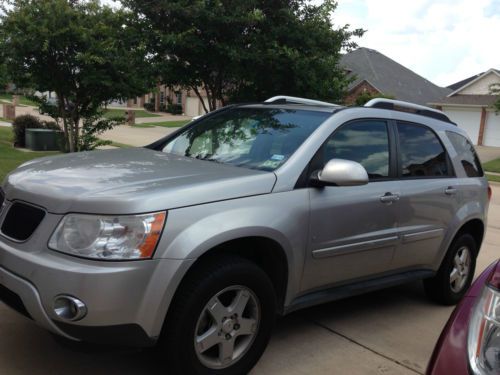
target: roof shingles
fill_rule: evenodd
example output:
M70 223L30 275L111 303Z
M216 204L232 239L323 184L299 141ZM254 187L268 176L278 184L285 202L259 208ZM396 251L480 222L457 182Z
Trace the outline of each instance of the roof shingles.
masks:
M377 51L365 48L359 48L342 56L340 64L345 68L351 71L355 79L348 88L351 89L358 85L361 81L366 80L379 89L383 94L392 95L397 99L422 104L434 101L447 95L453 91L447 88L442 88L438 86Z

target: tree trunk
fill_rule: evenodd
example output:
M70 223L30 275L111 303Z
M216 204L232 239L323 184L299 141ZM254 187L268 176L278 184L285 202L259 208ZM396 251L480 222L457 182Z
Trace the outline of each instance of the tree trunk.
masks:
M65 142L65 150L71 152L72 147L71 136L70 125L67 120L65 108L64 97L61 93L57 92L56 93L57 97L57 101L59 110L59 114L63 121L63 126Z
M210 111L206 106L205 102L198 89L199 88L192 86L194 87L191 87L201 102L205 113L209 113Z

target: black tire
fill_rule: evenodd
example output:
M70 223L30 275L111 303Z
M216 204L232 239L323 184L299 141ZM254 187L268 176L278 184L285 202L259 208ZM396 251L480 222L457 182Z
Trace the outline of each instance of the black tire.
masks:
M458 303L465 294L467 290L471 285L475 270L476 262L476 258L478 253L477 245L473 237L469 234L459 234L453 241L449 248L445 257L436 275L432 278L427 279L423 281L426 294L431 300L444 305L454 305ZM469 271L462 287L458 290L453 290L451 282L451 273L455 266L454 261L456 256L464 247L468 249L470 254L470 260Z
M219 258L213 258L194 267L189 273L179 288L169 309L157 350L160 360L163 361L168 374L210 374L231 375L247 374L257 362L263 353L268 343L273 328L276 315L276 297L273 285L266 273L253 262L239 257L229 256L224 256ZM253 293L254 303L257 299L260 310L260 321L258 327L253 335L253 339L239 359L228 367L215 369L205 365L198 356L194 343L195 331L201 315L206 309L208 302L221 291L234 286L242 286ZM218 344L213 347L214 350L221 350L222 346Z

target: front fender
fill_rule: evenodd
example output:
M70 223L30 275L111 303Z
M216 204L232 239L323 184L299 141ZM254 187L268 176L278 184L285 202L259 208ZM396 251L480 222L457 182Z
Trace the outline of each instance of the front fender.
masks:
M293 191L255 196L177 209L169 211L166 226L155 258L172 259L196 259L221 244L233 240L250 237L260 237L272 240L279 244L286 256L288 268L288 277L287 294L285 298L285 304L296 295L302 274L309 230L308 218L309 214L309 199L307 188Z

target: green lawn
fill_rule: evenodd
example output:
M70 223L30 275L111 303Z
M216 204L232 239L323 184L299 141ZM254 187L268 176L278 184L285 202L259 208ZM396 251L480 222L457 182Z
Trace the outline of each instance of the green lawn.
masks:
M119 148L127 148L136 147L128 144L125 144L117 142L113 142L109 145L111 146Z
M155 126L173 128L181 127L185 125L191 121L189 120L179 120L177 121L169 121L155 122L139 124L132 125L135 127L146 128L150 128Z
M34 102L30 100L24 96L20 96L19 100L19 104L25 106L38 106L38 103ZM6 100L10 102L12 101L12 94L7 94L3 93L5 94L0 94L0 101L4 102L6 103L5 99Z
M127 110L122 109L118 109L112 108L114 109L106 109L105 114L104 112L104 117L108 118L122 116L120 117L125 117L125 111ZM144 110L134 110L136 117L136 118L155 117L159 117L160 115L148 112Z
M12 141L13 135L10 127L0 127L0 153L1 157L0 168L0 184L6 175L11 171L21 164L32 159L40 157L58 154L58 152L26 152L15 149L12 145Z
M500 176L488 174L486 174L488 181L492 182L496 182L500 183Z
M485 171L494 172L500 173L500 159L497 159L490 161L483 164L483 167Z
M12 121L12 120L1 117L0 116L0 121L7 122L11 123Z

